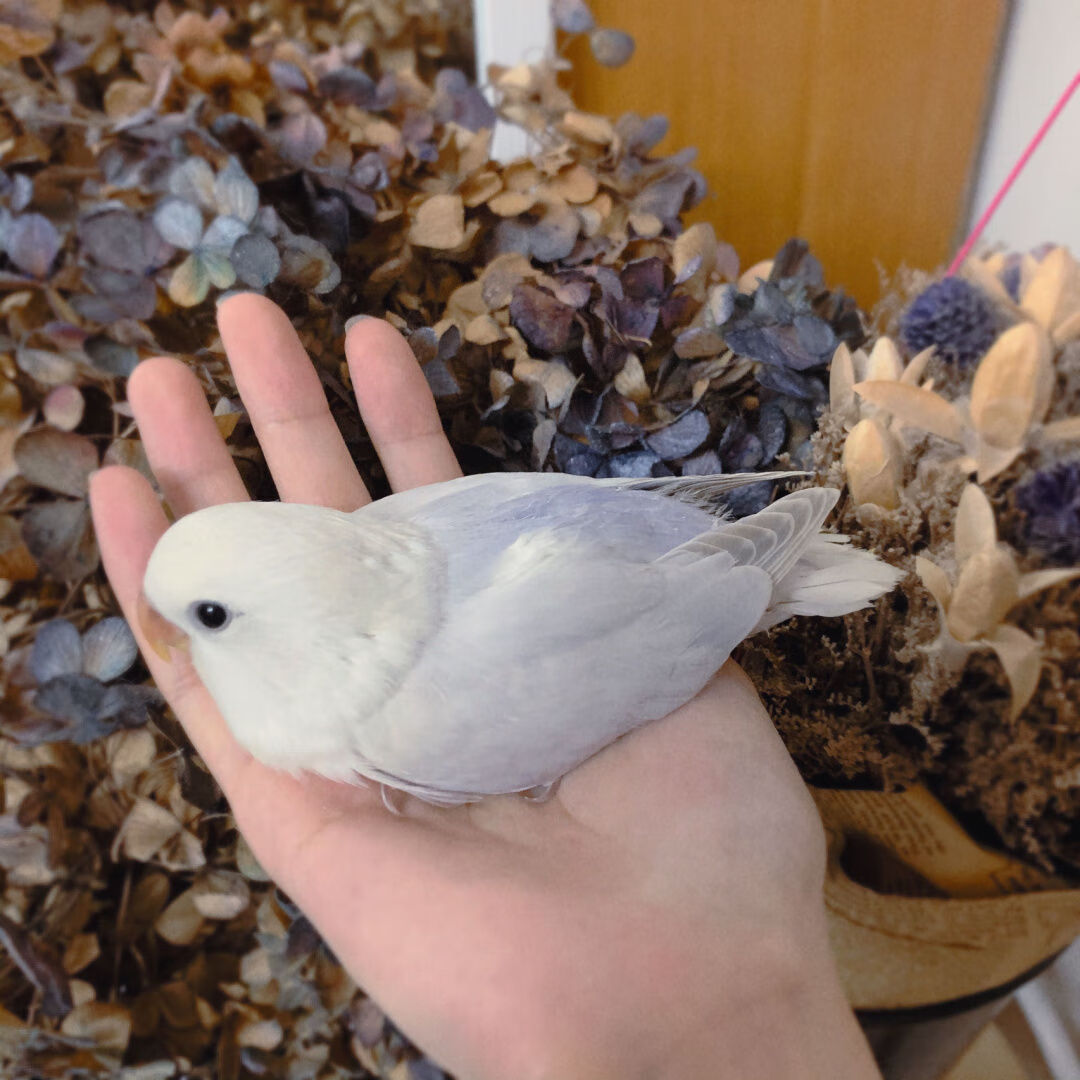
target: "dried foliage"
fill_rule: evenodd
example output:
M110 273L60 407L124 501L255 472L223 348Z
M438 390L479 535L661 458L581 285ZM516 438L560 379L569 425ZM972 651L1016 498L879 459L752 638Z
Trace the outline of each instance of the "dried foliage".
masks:
M808 777L889 784L919 776L1017 852L1080 870L1080 838L1068 823L1080 808L1080 649L1076 589L1038 574L1075 547L1075 464L1057 465L1080 403L1073 266L1056 254L978 264L972 272L998 318L1037 338L1020 411L1002 406L1023 396L991 359L1009 331L971 373L925 352L906 364L888 338L865 354L863 319L798 240L747 271L706 223L684 229L681 217L705 192L689 152L658 158L664 118L583 114L558 85L559 60L491 72L493 105L474 81L466 0L325 0L301 7L275 0L217 8L16 0L0 13L0 273L0 779L0 1058L4 1075L166 1077L438 1077L328 955L304 917L264 878L216 789L145 676L100 569L86 504L87 475L104 462L149 470L124 397L124 381L139 361L160 351L184 355L200 379L252 495L275 497L214 329L214 301L237 287L266 292L292 315L352 453L378 491L386 484L359 420L341 351L345 319L362 311L387 317L409 337L466 470L553 469L603 477L807 467L851 489L840 524L897 563L913 567L916 554L956 580L940 609L915 576L875 613L785 625L745 654ZM965 630L954 614L972 558L1004 559L998 534L1015 548L1016 604L993 603ZM624 63L633 41L595 23L583 0L555 0L560 29L587 36L600 63ZM990 507L977 549L960 554L956 506L975 467ZM505 165L487 157L495 114L530 131L537 151ZM1000 665L992 640L1004 630L1036 643L1040 668ZM1061 508L1032 521L1018 484L1052 481ZM980 306L969 303L945 328L970 351ZM739 490L731 512L751 513L772 498L768 482ZM1023 581L1047 586L1028 600Z

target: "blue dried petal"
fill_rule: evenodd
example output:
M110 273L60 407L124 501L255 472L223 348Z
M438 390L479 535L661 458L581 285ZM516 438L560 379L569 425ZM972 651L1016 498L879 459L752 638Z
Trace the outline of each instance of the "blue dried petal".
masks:
M159 235L167 242L179 248L189 251L195 248L203 234L204 222L201 209L190 201L176 196L169 196L158 205L153 216L153 223Z
M770 463L782 449L787 435L787 420L781 407L773 401L762 406L757 425L757 431L762 443L762 459L764 464Z
M204 251L220 252L227 254L231 251L236 242L248 232L247 225L238 218L226 215L219 215L208 227L199 244L200 249Z
M446 1073L428 1058L421 1058L409 1062L409 1080L448 1080Z
M761 465L764 457L762 443L759 437L752 432L746 432L730 445L722 458L729 472L748 472L753 471Z
M83 646L78 630L65 619L56 619L47 623L38 630L32 647L29 665L31 673L39 686L58 676L77 674L81 672L83 660Z
M764 281L753 294L753 314L755 318L763 322L786 324L791 322L795 314L795 310L779 286L770 281Z
M772 492L774 485L774 481L762 481L735 489L725 494L722 501L733 517L738 518L744 517L761 511L771 502Z
M129 684L116 684L106 687L98 707L97 720L102 724L109 720L109 730L117 727L134 728L146 724L150 718L150 708L162 705L164 700L160 692L154 687Z
M436 357L422 368L423 373L433 394L436 398L441 398L455 395L460 393L460 387L457 381L443 360Z
M594 476L604 461L602 454L561 433L557 433L553 442L556 462L560 471L575 475Z
M782 394L808 401L822 400L824 395L823 385L820 381L779 366L762 366L756 373L757 380L764 387L777 391Z
M55 738L82 744L104 736L113 730L114 726L101 717L101 709L107 689L94 678L81 674L63 674L50 680L38 688L34 696L34 705L42 711L65 723L66 729L56 734Z
M321 76L318 81L318 92L337 104L358 106L366 109L373 104L376 96L376 83L363 71L353 67L340 67Z
M822 364L830 361L837 344L836 335L829 324L817 316L810 314L797 314L793 321L799 342L807 352L818 356Z
M647 445L666 461L682 458L691 454L708 438L710 427L708 419L702 411L694 409L686 413L665 428L651 434L647 440Z
M597 474L598 477L640 478L653 476L653 467L661 462L660 456L648 449L616 454L608 458Z
M84 634L82 641L82 671L104 683L119 677L131 667L138 655L138 648L133 635L126 621L119 616L111 616L99 621Z
M687 476L697 476L718 475L723 473L723 467L719 456L715 450L710 449L685 461L680 474Z

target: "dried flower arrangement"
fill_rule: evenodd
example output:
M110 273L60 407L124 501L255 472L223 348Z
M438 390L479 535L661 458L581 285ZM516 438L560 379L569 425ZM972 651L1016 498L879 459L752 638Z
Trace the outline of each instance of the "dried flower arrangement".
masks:
M4 693L0 718L0 1059L7 1075L132 1077L387 1075L399 1080L438 1077L323 949L310 925L266 879L234 827L218 790L149 685L100 571L86 506L86 476L103 461L147 467L122 389L138 360L161 351L188 356L253 495L274 497L215 333L212 301L233 287L265 290L294 317L353 453L379 487L380 470L357 418L341 350L345 318L363 310L385 316L407 333L467 470L551 468L606 477L801 467L848 488L839 524L914 572L877 613L779 630L744 654L807 777L887 787L919 778L1015 853L1080 874L1080 836L1071 825L1080 795L1078 590L1067 583L1080 559L1080 459L1068 454L1079 410L1077 265L1063 252L969 263L972 281L948 278L878 323L916 355L905 365L890 336L868 341L867 322L799 241L748 271L705 223L684 229L681 217L705 192L688 153L654 157L664 119L584 115L558 86L558 61L493 72L494 108L472 81L468 2L326 0L299 8L274 0L209 9L19 0L0 10L0 358L0 641ZM582 0L559 0L552 8L563 31L587 34L600 63L622 63L633 50L625 34L596 27ZM538 148L531 159L500 165L487 157L495 112L530 131ZM731 512L750 513L772 497L768 483L740 490Z

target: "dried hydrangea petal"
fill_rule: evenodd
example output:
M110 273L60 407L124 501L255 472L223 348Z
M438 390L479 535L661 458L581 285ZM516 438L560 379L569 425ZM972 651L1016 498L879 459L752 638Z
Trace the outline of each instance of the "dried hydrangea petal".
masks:
M42 414L47 423L62 431L69 432L77 428L83 417L85 409L85 399L77 386L67 384L55 388L48 394L42 406Z
M35 681L40 685L62 675L80 674L83 664L83 647L80 635L76 627L64 619L55 619L46 623L37 631L31 651L29 666Z
M230 253L229 258L239 280L251 288L263 289L276 279L281 267L281 257L274 242L260 233L249 233L238 238Z
M98 370L111 375L126 377L133 372L139 361L138 351L130 345L121 344L104 335L95 335L84 341L83 350Z
M529 342L537 348L552 353L559 353L566 348L575 319L574 308L560 302L547 292L529 283L522 283L514 290L509 309L511 320Z
M702 411L696 409L688 412L666 427L649 435L647 445L666 461L682 458L691 454L708 438L710 427L708 419Z
M552 0L551 7L552 18L557 28L568 33L587 33L595 27L594 17L585 0Z
M239 161L235 157L231 157L215 179L213 187L213 201L219 215L234 218L245 224L250 223L254 217L259 207L259 196L258 189L245 172Z
M108 682L120 676L131 667L138 655L138 649L133 635L125 619L117 616L110 616L96 622L83 636L83 672L104 682Z
M39 279L47 277L63 243L59 233L49 218L37 213L16 216L5 231L4 249L14 265L23 272Z
M75 581L85 577L97 568L99 557L91 525L89 508L85 500L58 499L33 505L24 513L21 523L22 535L28 549L43 571L62 581Z
M199 207L184 199L173 196L162 201L155 210L153 217L154 225L161 237L169 243L188 252L197 246L202 236L204 224L202 212Z
M631 35L621 30L606 28L592 30L589 37L590 48L596 60L607 67L620 67L629 61L635 51L635 41Z
M21 474L31 483L65 495L84 496L87 492L88 477L98 466L98 453L93 443L84 436L44 427L25 433L15 445L15 459Z

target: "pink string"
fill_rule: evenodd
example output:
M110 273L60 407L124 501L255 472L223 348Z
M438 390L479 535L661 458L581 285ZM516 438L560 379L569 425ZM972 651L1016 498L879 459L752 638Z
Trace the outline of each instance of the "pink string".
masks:
M958 252L947 270L946 277L953 275L960 267L978 240L1016 179L1025 168L1029 160L1080 84L1080 71L1074 77L1014 166Z

